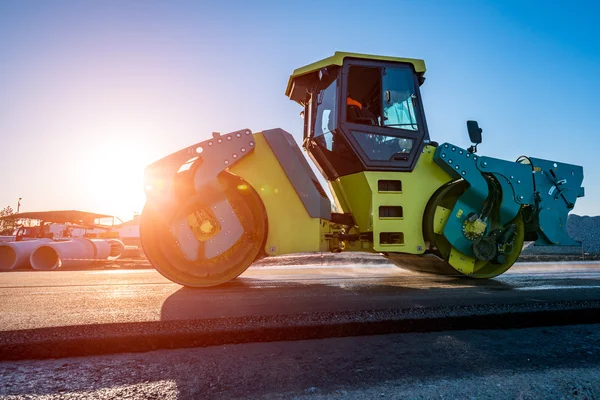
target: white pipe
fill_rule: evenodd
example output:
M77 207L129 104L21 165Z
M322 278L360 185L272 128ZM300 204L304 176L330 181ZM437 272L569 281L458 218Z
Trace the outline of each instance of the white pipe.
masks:
M110 243L106 240L100 239L90 239L95 248L95 252L92 254L92 258L97 259L109 259L111 252L111 247Z
M50 239L38 239L33 240L14 242L0 242L0 270L7 270L17 268L26 267L26 268L30 267L30 256L32 252L40 246L51 241Z
M50 270L62 267L74 267L84 265L94 258L94 253L95 247L92 241L86 238L76 238L68 241L50 242L39 247L31 253L30 260L32 267L37 270Z
M110 255L107 259L114 260L115 260L121 257L125 251L125 246L123 242L117 239L107 239L110 245Z
M122 253L124 246L121 241L114 239L97 239L75 238L68 241L49 242L39 247L31 253L30 260L32 267L39 270L50 270L62 267L75 267L82 266L95 259L117 259Z

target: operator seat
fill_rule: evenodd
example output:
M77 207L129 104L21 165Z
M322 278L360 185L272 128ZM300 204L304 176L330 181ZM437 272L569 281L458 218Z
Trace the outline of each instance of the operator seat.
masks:
M348 121L361 124L372 125L377 125L377 120L374 114L369 110L364 108L361 102L354 99L348 94L347 101L347 117Z
M347 111L348 121L360 124L371 125L377 125L377 119L374 114L370 111L366 109L360 109L359 107L352 105L347 106Z

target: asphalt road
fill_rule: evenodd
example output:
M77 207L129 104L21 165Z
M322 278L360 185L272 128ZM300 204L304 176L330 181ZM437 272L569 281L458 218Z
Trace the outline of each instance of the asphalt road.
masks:
M467 329L471 327L501 327L500 320L526 327L531 320L529 313L560 310L574 313L551 316L557 320L574 318L573 323L590 323L589 315L600 316L600 262L547 264L517 264L507 273L493 280L475 280L417 274L387 265L334 265L253 267L233 282L217 287L198 290L187 289L170 282L153 270L134 270L23 272L0 273L0 355L3 359L56 357L71 353L83 355L120 351L143 351L154 348L209 345L244 342L301 339L379 333L449 329ZM508 318L473 321L463 325L441 319L478 315L502 315ZM520 320L514 320L515 312L525 313ZM583 308L588 314L575 313Z
M390 308L405 309L562 301L600 300L600 262L571 264L517 264L507 273L493 280L462 279L413 273L391 266L296 266L251 268L236 280L218 287L202 289L188 289L172 283L153 270L135 270L20 272L0 273L0 331L89 324L116 323L299 314L309 312L359 311Z
M149 352L47 360L0 362L0 399L11 399L279 399L568 399L591 400L600 398L600 325L505 330L452 331L337 338L304 341L238 344L189 349L163 350Z

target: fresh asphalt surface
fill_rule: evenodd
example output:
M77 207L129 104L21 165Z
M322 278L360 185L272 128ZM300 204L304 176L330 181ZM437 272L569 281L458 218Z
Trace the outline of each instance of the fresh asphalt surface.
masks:
M576 325L574 326L500 330L480 330L378 335L284 342L234 344L201 348L165 350L97 356L63 358L54 360L31 360L0 362L0 398L5 399L229 399L474 399L565 399L596 400L600 398L600 325Z
M350 265L310 266L252 267L235 280L221 286L202 289L189 289L173 283L151 269L0 273L0 332L41 328L97 324L193 320L266 316L288 316L312 313L360 312L393 308L408 310L479 306L492 308L502 305L542 304L553 302L600 302L600 262L582 262L578 263L539 263L517 264L506 273L492 280L463 279L414 273L389 265L354 266Z
M599 262L518 264L497 279L483 281L417 274L387 265L333 265L253 267L233 282L215 288L191 290L172 283L151 269L0 273L0 358L0 398L78 399L83 398L190 398L337 398L360 399L385 398L545 398L600 399L600 324L600 266Z

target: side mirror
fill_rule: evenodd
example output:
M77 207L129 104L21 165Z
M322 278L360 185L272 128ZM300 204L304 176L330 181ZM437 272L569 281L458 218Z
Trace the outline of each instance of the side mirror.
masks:
M468 148L468 152L473 153L477 153L477 145L482 142L482 130L479 126L477 121L473 121L469 120L467 123L467 128L470 139L473 144Z
M477 121L473 121L469 120L468 122L467 120L467 128L468 132L471 142L472 143L476 145L482 143L482 130L479 126Z

